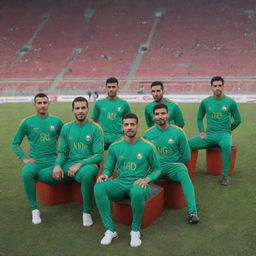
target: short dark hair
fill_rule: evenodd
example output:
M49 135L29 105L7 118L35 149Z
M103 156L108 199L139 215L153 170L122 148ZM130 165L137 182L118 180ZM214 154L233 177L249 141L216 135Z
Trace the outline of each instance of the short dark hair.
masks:
M36 101L36 99L40 97L41 98L45 97L49 100L47 95L44 93L39 93L35 95L34 98L34 104Z
M152 81L151 88L155 86L160 86L163 91L164 89L164 87L162 82L160 81L154 81L153 83Z
M160 104L156 104L153 109L153 114L155 114L155 110L163 108L166 109L167 113L169 112L168 109L168 108L165 104L161 103Z
M119 84L118 79L114 77L111 77L106 80L106 85L110 83L117 83L117 86Z
M124 114L122 120L123 122L124 120L125 119L135 119L137 124L138 124L138 118L136 114L132 113L126 113L128 114Z
M87 99L81 96L80 96L78 97L77 97L73 100L72 105L72 109L74 109L75 102L86 102L87 107L88 109L88 103Z
M220 76L214 76L213 78L212 76L211 82L211 86L212 86L214 81L221 81L224 86L224 79Z

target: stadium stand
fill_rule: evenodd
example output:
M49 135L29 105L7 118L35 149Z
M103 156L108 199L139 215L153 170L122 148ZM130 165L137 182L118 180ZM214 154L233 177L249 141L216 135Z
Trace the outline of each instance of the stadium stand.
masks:
M64 94L73 90L76 93L87 88L96 89L103 86L106 78L110 76L116 76L122 81L125 90L136 93L143 87L147 94L148 86L152 80L162 80L166 85L168 91L182 93L205 92L210 77L218 74L227 78L226 89L230 92L251 92L256 90L255 61L255 37L254 33L255 21L255 10L253 1L211 1L206 4L203 0L187 1L156 1L152 0L132 1L102 1L98 0L85 2L81 0L75 1L51 1L47 3L43 1L4 1L0 13L0 83L1 93L14 95L19 93L28 94L31 90L30 80L37 80L42 86L34 84L34 88ZM13 79L18 80L14 86Z

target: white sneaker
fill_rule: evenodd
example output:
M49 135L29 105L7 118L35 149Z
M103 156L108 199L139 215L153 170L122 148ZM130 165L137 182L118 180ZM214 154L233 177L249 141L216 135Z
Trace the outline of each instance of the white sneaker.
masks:
M92 214L84 213L83 214L82 218L83 220L83 226L89 227L89 226L93 225L93 221L91 215Z
M102 244L100 245L107 245L111 244L111 243L113 239L117 239L118 237L118 236L117 232L113 232L109 230L108 230L104 233L104 237L102 239L100 243Z
M36 209L32 211L32 223L35 224L40 224L42 221L40 215L40 211L37 209Z
M140 246L142 242L140 238L140 232L138 231L131 231L130 234L131 238L130 245L132 247L138 247Z

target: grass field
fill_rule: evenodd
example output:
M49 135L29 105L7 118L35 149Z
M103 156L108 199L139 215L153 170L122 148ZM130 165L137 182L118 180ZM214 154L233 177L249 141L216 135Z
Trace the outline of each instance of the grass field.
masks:
M243 123L233 132L233 143L238 146L238 152L235 173L231 178L231 184L228 188L218 185L218 177L206 175L205 162L205 152L200 152L194 182L197 198L199 214L201 222L192 226L185 223L186 209L176 210L164 210L163 215L147 228L142 230L142 239L143 243L140 248L130 248L129 243L129 237L130 227L122 225L117 225L117 230L120 236L118 240L108 247L102 247L99 243L104 231L95 204L92 212L95 223L91 228L83 228L81 219L82 211L82 204L75 203L52 206L39 205L44 223L35 226L31 222L31 213L26 201L21 183L20 175L22 164L10 149L10 143L20 121L25 117L34 113L32 105L27 103L13 104L0 104L0 118L1 122L0 131L1 140L0 153L1 166L0 171L1 178L0 195L0 256L43 256L110 255L136 255L213 256L251 256L256 255L256 218L255 153L256 149L255 114L255 104L239 104ZM195 120L197 104L181 104L186 121L185 130L188 137L197 134ZM60 116L64 122L72 120L71 103L52 103L50 110L51 114ZM145 104L132 104L132 110L140 116L140 135L145 129L143 114Z

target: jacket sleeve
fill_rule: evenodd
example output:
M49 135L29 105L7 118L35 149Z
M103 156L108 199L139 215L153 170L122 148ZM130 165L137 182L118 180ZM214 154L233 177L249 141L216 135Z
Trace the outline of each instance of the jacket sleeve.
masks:
M90 157L86 159L81 160L80 162L82 165L93 164L98 164L102 162L104 157L103 156L104 150L103 133L102 129L97 126L94 132L93 139L94 137L93 144L93 155Z
M154 120L152 120L151 116L148 112L148 107L146 106L144 113L146 123L149 128L153 126L154 124Z
M149 164L151 168L152 171L151 172L147 177L150 181L151 182L155 180L160 176L162 172L158 154L155 147L152 144L152 149L149 158Z
M104 167L103 174L109 176L107 177L111 177L113 173L117 160L115 152L113 146L110 146L108 152L108 154L106 162Z
M180 105L176 105L174 111L174 121L176 125L182 128L186 125L185 124L182 112L179 106Z
M191 157L191 153L189 145L185 134L184 131L180 131L179 140L179 147L180 157L180 161L183 163L188 163L186 162L190 161Z
M61 131L59 140L58 153L57 158L55 164L55 166L60 165L58 166L62 166L68 155L69 149L69 147L67 139L67 133L66 135L67 130L65 126L64 126Z
M241 122L241 118L240 113L238 109L237 103L234 100L232 106L231 111L231 115L234 121L231 124L231 131L235 129Z
M11 144L11 147L15 153L18 157L18 158L22 160L26 157L20 145L22 142L24 138L27 134L27 126L25 121L23 121L18 128L16 133Z
M202 101L199 106L198 112L197 115L197 126L200 133L202 132L206 132L205 131L203 120L206 113L205 106L204 107L204 102Z

